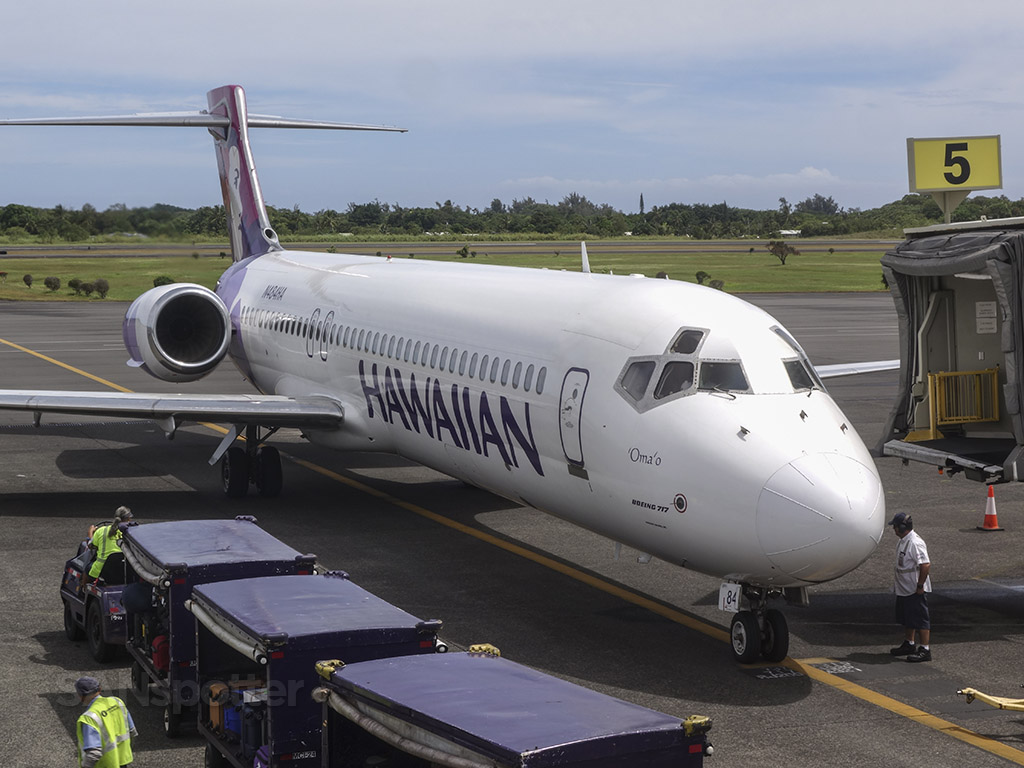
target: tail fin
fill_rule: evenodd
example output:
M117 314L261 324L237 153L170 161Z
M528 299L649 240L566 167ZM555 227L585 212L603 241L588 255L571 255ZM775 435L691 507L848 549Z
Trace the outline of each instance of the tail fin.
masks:
M227 125L208 128L215 141L222 193L227 219L233 259L237 261L273 250L282 250L277 236L270 225L251 152L248 136L248 119L244 90L238 85L227 85L209 91L207 95L210 114L227 118Z
M207 127L215 139L224 204L227 214L233 261L237 261L281 248L276 235L269 223L248 140L248 127L330 129L337 130L406 131L396 127L300 120L247 113L244 90L238 85L226 85L207 92L209 111L141 114L122 116L13 119L0 120L0 126L144 126L167 127Z

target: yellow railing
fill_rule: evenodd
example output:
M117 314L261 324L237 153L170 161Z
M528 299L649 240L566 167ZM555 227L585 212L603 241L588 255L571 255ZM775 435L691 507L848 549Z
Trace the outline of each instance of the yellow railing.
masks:
M929 429L919 431L907 437L910 441L942 438L940 427L959 424L999 421L998 367L984 370L965 372L928 373Z

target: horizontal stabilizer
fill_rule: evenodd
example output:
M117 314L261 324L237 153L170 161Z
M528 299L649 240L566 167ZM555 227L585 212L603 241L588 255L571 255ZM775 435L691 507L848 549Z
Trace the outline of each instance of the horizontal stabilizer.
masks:
M8 119L0 120L0 125L21 126L126 126L223 128L231 125L228 116L201 112L190 112L143 113L130 115ZM303 120L274 116L249 114L246 125L251 128L288 128L406 132L407 129L388 126Z

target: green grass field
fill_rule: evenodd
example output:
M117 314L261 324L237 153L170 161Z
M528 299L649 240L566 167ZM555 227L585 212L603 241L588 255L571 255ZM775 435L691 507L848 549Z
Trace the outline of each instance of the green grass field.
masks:
M621 251L615 248L589 255L592 271L619 274L640 273L652 277L663 271L672 279L696 283L696 272L703 271L713 280L724 280L724 290L731 293L766 292L835 292L883 290L879 260L885 249L857 251L810 251L789 257L785 266L766 251L744 252L688 250L647 253L624 244ZM164 274L177 282L194 282L212 288L230 262L219 255L221 247L198 248L199 258L190 255L77 257L64 255L39 258L0 257L0 271L8 273L0 284L0 300L101 301L98 297L75 296L67 286L71 278L89 281L104 277L111 287L106 300L131 300L153 286L153 279ZM464 263L470 269L474 263L579 271L581 267L578 244L524 244L522 249L503 247L499 253L489 254L485 243L477 244L475 254L463 258L457 252L463 244L435 245L416 254L417 244L389 244L384 252L396 259L416 258ZM47 275L61 279L61 289L52 293L42 283ZM351 246L351 252L376 253L380 246ZM22 279L25 274L33 275L33 287L27 287Z

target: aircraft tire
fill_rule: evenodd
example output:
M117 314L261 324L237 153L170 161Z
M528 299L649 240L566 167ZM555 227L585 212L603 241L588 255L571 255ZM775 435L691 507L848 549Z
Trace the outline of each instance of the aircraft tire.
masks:
M752 611L746 610L735 614L732 620L730 634L732 651L734 658L737 662L746 664L754 662L759 658L761 651L761 635L756 615Z
M242 498L247 494L249 482L248 459L245 450L237 446L231 446L221 459L222 482L224 493L230 498Z
M786 658L789 648L789 636L788 623L783 612L773 609L768 609L765 614L764 629L761 652L764 659L770 662L779 662Z
M263 446L256 453L256 486L260 495L267 498L274 498L280 495L283 485L283 476L281 459L278 449L272 446Z

